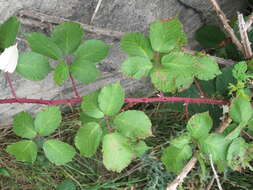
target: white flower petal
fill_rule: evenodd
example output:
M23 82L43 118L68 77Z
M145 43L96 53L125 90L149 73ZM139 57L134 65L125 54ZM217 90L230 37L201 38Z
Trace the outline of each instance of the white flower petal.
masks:
M15 71L18 61L18 53L17 44L14 45L9 47L5 49L3 53L0 56L0 69L4 71L5 72L13 73Z

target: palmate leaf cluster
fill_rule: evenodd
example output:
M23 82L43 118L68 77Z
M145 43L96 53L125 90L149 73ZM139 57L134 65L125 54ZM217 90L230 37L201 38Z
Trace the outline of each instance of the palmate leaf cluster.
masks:
M157 21L150 26L149 36L139 33L130 33L125 35L121 40L121 49L130 57L122 63L121 71L128 76L135 79L140 79L143 77L149 76L156 89L167 92L175 92L185 90L191 86L195 77L201 80L211 80L221 73L215 60L204 54L192 55L182 52L181 47L187 42L186 37L181 24L177 18L174 18L168 21Z
M89 157L93 156L97 151L102 141L103 163L108 170L120 172L130 164L132 159L143 154L149 148L143 140L152 135L151 126L151 121L144 112L136 110L132 110L121 112L120 111L124 103L125 95L124 90L118 82L104 87L100 90L83 97L83 101L81 105L82 110L81 119L82 123L74 138L74 144L82 156ZM57 165L66 164L72 160L76 153L75 148L66 143L50 137L61 125L61 113L58 107L49 107L35 115L35 120L28 112L22 112L14 116L13 121L13 132L18 136L25 139L13 144L7 146L7 152L16 157L17 160L29 162L33 163L36 159L40 147L37 143L36 139L43 136L42 149L46 157L53 163Z
M228 128L229 132L227 130L222 133L211 132L213 125L213 121L208 112L205 112L193 115L188 122L186 127L188 132L170 141L170 146L164 149L161 159L168 170L176 173L180 172L185 165L187 160L189 160L193 155L193 151L197 146L197 151L195 150L198 159L201 163L206 157L206 160L210 159L210 155L220 171L224 171L227 166L235 170L248 167L253 170L249 163L252 158L252 144L246 142L240 135L241 131L248 126L252 125L253 110L250 102L247 98L241 97L237 97L232 100L228 115L232 118L233 122ZM199 164L203 167L205 165Z
M53 29L51 36L47 36L44 34L35 32L24 35L32 52L21 53L16 71L22 76L29 80L38 81L43 79L52 71L54 71L53 78L56 84L61 85L68 79L70 74L77 80L84 83L93 82L96 78L100 76L100 71L96 67L96 63L104 59L108 53L108 46L103 42L99 40L89 40L83 41L84 33L83 29L79 24L72 22L64 22ZM57 64L53 69L49 63L50 59L55 61Z

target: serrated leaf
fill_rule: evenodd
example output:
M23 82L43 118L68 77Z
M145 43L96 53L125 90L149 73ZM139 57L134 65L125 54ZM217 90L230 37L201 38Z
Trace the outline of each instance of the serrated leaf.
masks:
M123 104L124 104L125 94L124 90L119 83L113 83L102 88L99 94L98 99L99 106L105 115L112 116L118 113L120 110Z
M134 153L128 141L128 139L117 133L112 133L104 136L103 141L103 149L102 147L103 154L103 163L107 169L112 171L119 172L120 172L130 164L134 156Z
M146 114L144 112L140 111L133 110L129 110L121 113L116 116L114 120L114 123L113 127L121 134L129 138L144 138L148 137L152 135L151 127L152 125L150 120Z
M141 79L143 77L148 75L153 66L152 62L149 59L141 57L131 57L129 58L123 62L120 71L122 72L126 75L133 78L137 80Z
M228 166L232 168L233 169L235 169L241 165L242 165L249 146L249 144L245 142L246 141L242 138L241 137L234 139L230 145L229 146L226 159L227 159L228 163Z
M25 162L29 162L33 163L36 159L37 155L37 146L33 141L29 140L23 140L18 142L7 146L6 151L8 153L14 156L15 156L16 160Z
M14 15L13 17L11 17L2 24L0 26L0 52L6 48L7 48L14 44L14 43L16 39L17 34L19 30L20 22Z
M60 184L57 185L56 190L76 190L76 186L74 182L73 181L69 179L67 179L63 180Z
M76 62L86 62L95 63L100 61L104 59L108 54L109 49L107 45L103 42L99 40L87 40L82 44L81 44L75 53L74 60Z
M204 25L196 31L195 36L196 40L205 48L218 48L220 43L227 38L225 34L218 26L212 25Z
M167 53L177 47L179 47L185 44L187 40L182 25L179 20L178 18L174 18L170 20L165 22L159 21L157 21L150 26L150 33L149 35L152 47L154 50L163 53Z
M183 147L191 142L191 137L187 135L183 135L178 137L177 137L170 141L170 144L175 147L179 148L179 149Z
M95 81L100 75L100 71L97 69L95 64L87 61L77 61L72 64L71 63L70 70L71 74L73 75L75 79L81 82L85 83L89 83Z
M222 73L221 72L218 65L215 60L210 57L206 56L201 56L196 58L195 71L195 75L198 79L208 81L206 80L210 80L214 78L218 75Z
M226 155L228 146L230 142L231 141L226 140L225 136L223 134L213 133L208 136L209 137L204 137L199 141L200 143L200 150L208 156L211 154L214 162L223 161L226 159Z
M70 145L61 141L53 139L49 140L47 140L43 145L43 149L46 157L47 157L49 161L57 165L63 165L71 161L75 155L76 153L75 149Z
M54 72L53 78L56 84L61 85L68 79L69 75L69 68L67 64L63 61L60 61L57 65Z
M153 51L150 43L149 38L144 35L140 33L128 33L123 36L120 42L120 46L122 50L123 51L129 56L135 56L147 58L149 60L151 60L153 57Z
M13 130L16 135L21 137L24 138L32 139L33 138L36 136L36 132L34 128L34 121L32 117L29 113L25 112L21 112L17 114L16 114L13 119Z
M146 151L150 149L150 147L148 147L144 141L140 141L136 144L132 145L133 147L133 149L136 155L139 156L143 155Z
M81 42L83 38L83 29L80 24L74 22L68 21L66 21L55 27L52 33L52 38L53 40L61 49L65 55L68 54L72 53L77 49Z
M29 46L32 50L33 51L48 57L52 58L56 60L61 58L63 55L63 54L61 50L54 42L54 41L45 35L41 33L32 32L34 33L30 33L25 36L29 44Z
M98 99L99 91L95 91L95 92L89 94L83 97L83 102L82 100L81 106L83 113L84 113L89 116L95 118L103 118L104 116L103 112L100 109L98 103Z
M38 113L35 119L35 130L42 136L47 136L53 133L60 125L62 118L60 110L58 107L47 107L46 109L41 112Z
M151 72L151 80L155 87L159 90L175 93L177 91L181 91L187 88L189 88L193 81L194 73L194 66L195 62L192 56L181 52L174 52L167 55L162 58L162 65L164 66L155 67Z
M178 148L174 146L170 146L163 150L162 156L161 159L167 170L172 171L170 172L178 173L182 170L185 165L186 161L191 158L192 154L192 150L190 146L187 143L186 145L180 148Z
M236 122L239 123L244 122L246 123L252 118L253 114L253 110L250 101L248 99L241 97L237 97L232 100L231 105L229 112L230 117Z
M190 119L187 124L187 129L189 133L190 136L197 140L201 138L203 138L207 137L209 132L211 129L213 124L212 119L209 114L208 112L203 112L205 113L201 113L193 115Z
M97 150L98 146L99 146L102 135L102 130L98 123L94 122L90 122L80 127L75 137L75 145L79 150L81 155L83 156L90 157L94 155L94 154Z
M244 81L246 80L248 76L247 76L246 72L248 68L247 63L244 61L242 61L234 65L234 67L232 71L234 78L235 78L240 81Z
M27 52L20 54L16 70L19 74L29 80L38 81L44 79L52 69L49 64L48 60L44 58L45 57L41 55L33 52Z

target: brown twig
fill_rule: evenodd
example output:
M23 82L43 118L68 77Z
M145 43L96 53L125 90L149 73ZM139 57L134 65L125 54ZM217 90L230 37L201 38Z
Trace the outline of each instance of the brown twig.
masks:
M209 0L216 12L222 23L224 27L224 28L228 34L231 38L234 44L237 46L238 50L242 51L243 53L243 48L241 43L237 37L236 36L233 30L229 24L229 21L224 13L221 9L217 2L215 1L217 0Z
M18 15L17 15L22 24L26 25L43 27L48 26L45 24L52 24L56 25L66 21L71 21L68 19L62 18L41 13L36 11L28 10L22 10L18 12ZM98 34L99 35L101 35L113 37L117 39L120 39L124 34L123 32L115 31L101 28L90 25L75 21L75 22L80 24L83 28L85 31Z
M215 180L215 177L213 177L207 187L206 190L211 190L211 188Z
M220 58L220 57L213 56L207 55L212 58L219 64L225 66L234 65L236 62L232 60ZM191 50L185 48L181 48L182 51L186 53L194 55L194 53L195 55L197 51Z
M244 55L246 59L248 59L252 57L252 53L251 44L248 37L247 30L245 23L245 21L243 15L243 14L238 13L238 22L239 30L241 38L241 42L243 46Z
M247 22L245 23L245 27L247 31L249 31L251 26L253 22L253 12L248 18Z
M191 159L186 165L181 172L172 183L171 183L167 186L166 190L176 190L178 185L181 184L190 171L192 170L197 162L197 158L195 156L191 158Z
M91 18L90 25L92 23L101 5L102 1L103 0L98 0L98 2L94 12Z
M58 17L48 15L34 11L28 10L21 10L18 14L18 16L22 24L30 26L40 27L41 28L45 28L49 27L49 24L53 24L56 25L61 23L65 21L71 21L68 19L66 19ZM91 25L84 24L79 22L76 23L78 23L82 26L85 31L98 34L98 35L102 35L112 37L116 39L121 39L121 38L125 33L126 32L115 31L102 28L95 27ZM235 62L231 60L228 60L221 58L213 56L209 56L215 59L218 64L226 66L235 64ZM185 53L194 54L196 53L196 51L190 50L185 48L181 48Z
M209 158L210 156L210 162L212 170L213 170L214 176L216 180L219 190L223 190L223 189L220 182L219 177L215 169L213 162L212 155L210 154Z

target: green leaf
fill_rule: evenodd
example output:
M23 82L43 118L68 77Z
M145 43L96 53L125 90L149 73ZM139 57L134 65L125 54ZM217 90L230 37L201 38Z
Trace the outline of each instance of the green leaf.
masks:
M148 147L144 141L140 141L136 144L132 145L135 153L137 156L142 156L146 151L150 149L150 147Z
M104 136L103 141L103 149L102 147L103 155L103 162L105 166L108 170L119 172L120 172L130 164L134 156L134 153L127 138L124 137L117 133L112 133Z
M186 135L182 135L170 141L170 144L174 146L175 147L179 148L179 149L184 147L186 145L190 143L191 141L191 140L190 136Z
M170 172L178 173L182 170L185 165L187 160L191 158L192 154L192 150L190 146L187 143L186 145L181 147L182 148L178 148L174 146L170 146L163 150L162 156L161 159L167 170L172 171Z
M153 51L150 43L149 38L144 35L140 33L128 33L123 36L120 42L120 46L122 50L123 51L129 56L136 56L146 58L150 60L153 58Z
M99 40L88 40L81 44L75 53L75 57L74 58L75 62L86 62L95 63L100 61L104 59L108 54L109 49L107 45L103 42Z
M85 124L91 122L99 122L100 120L101 119L94 118L89 116L82 112L80 114L80 118L79 119L81 122Z
M83 156L90 157L94 155L94 154L97 150L98 146L99 146L102 134L102 130L98 123L94 122L90 122L80 127L75 137L75 146L80 150L80 154Z
M81 104L82 111L87 115L94 118L103 118L104 116L103 112L100 109L98 103L98 99L99 91L95 91L95 92L89 94L83 97L83 100Z
M194 66L195 62L193 58L191 55L180 52L174 52L167 55L162 58L162 65L164 66L159 66L154 68L151 73L151 80L155 87L159 90L175 93L177 91L181 91L187 89L185 88L189 88L193 81L194 73Z
M73 181L69 179L67 179L63 180L60 184L57 185L56 190L76 190L76 186L74 182Z
M16 37L19 30L20 22L14 15L13 17L11 17L2 24L0 26L0 52L14 44L15 40L16 42Z
M0 168L0 177L1 175L7 177L11 177L11 173L6 169L4 168Z
M230 133L226 135L226 139L231 141L238 137L240 136L238 135L240 135L242 130L246 125L246 123L245 122L241 122L239 125L229 132Z
M46 109L41 112L38 113L35 119L35 130L42 136L47 136L53 133L60 125L62 119L61 114L61 113L58 107L47 107Z
M80 24L69 21L66 21L55 27L52 33L52 39L58 46L62 50L65 55L68 54L72 53L77 49L81 42L83 38L83 29Z
M179 46L179 47L183 45L187 42L186 36L183 30L182 24L180 22L178 18L174 18L170 20L165 22L159 21L157 21L150 26L150 34L149 34L152 47L154 50L163 53L167 53L175 48Z
M216 88L219 94L225 96L227 95L229 91L228 88L229 83L235 83L236 81L233 77L232 72L233 66L228 66L230 67L226 67L222 69L222 74L218 76L217 75L216 82Z
M96 67L96 65L90 62L84 60L82 61L77 61L72 64L71 63L70 70L71 74L75 77L74 78L81 82L85 83L89 83L94 81L100 76L100 72Z
M8 145L6 149L6 152L14 156L15 156L16 160L20 161L29 162L33 163L36 159L37 155L37 147L35 143L33 141L29 140L23 140L14 144Z
M54 72L53 78L56 84L61 85L68 79L69 75L69 68L67 64L63 61L60 61L57 65Z
M152 62L149 59L141 57L131 57L129 58L123 62L120 71L122 72L126 75L133 78L137 80L141 79L143 77L148 75L153 66Z
M231 105L229 112L230 117L236 122L239 123L244 122L246 123L252 118L253 114L253 110L250 101L245 98L241 97L237 97L232 100Z
M33 138L36 136L36 132L34 128L34 121L32 117L29 113L25 112L21 112L17 114L16 114L13 119L13 130L16 135L21 137L24 138L32 139Z
M54 42L54 41L45 35L41 33L38 33L35 32L28 34L25 36L29 44L29 46L32 50L33 51L48 57L52 58L56 60L61 58L63 55L61 50Z
M201 138L203 138L207 137L209 132L211 129L213 124L212 119L207 111L203 113L195 114L196 115L192 116L188 122L187 126L187 130L189 131L190 136L197 140Z
M196 40L205 48L218 48L220 43L227 38L226 37L225 33L217 26L213 25L204 25L196 31L195 36Z
M200 150L208 156L211 154L214 161L214 162L223 161L226 159L226 155L228 146L230 142L226 140L224 135L223 134L213 133L207 137L203 137L199 142L200 142Z
M99 106L105 115L112 116L118 113L120 110L123 104L124 104L125 94L124 90L119 83L113 83L102 88L99 94L98 99Z
M129 110L121 113L116 116L114 120L114 124L113 126L118 132L127 137L132 138L144 138L148 137L152 135L151 127L152 125L150 120L146 114L144 112L140 111L133 110Z
M240 81L245 81L248 77L246 73L246 72L248 68L247 63L244 61L242 61L234 65L234 67L232 71L234 78L235 78Z
M49 161L57 165L63 165L71 161L75 155L76 153L75 149L73 147L66 143L59 141L60 140L50 139L52 140L47 140L43 145L43 149L46 157L47 157Z
M195 65L195 74L198 79L208 81L206 80L210 80L214 78L218 75L222 73L221 72L218 65L215 60L208 56L201 56L196 59L197 63Z
M48 60L44 58L45 57L41 55L33 52L27 52L20 54L16 70L19 74L29 80L38 81L44 79L52 69L49 64Z
M247 144L243 138L239 137L239 138L234 139L231 144L230 144L228 149L227 156L228 166L235 170L238 167L243 163L246 153L247 155L247 150L249 146L249 144Z

